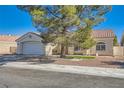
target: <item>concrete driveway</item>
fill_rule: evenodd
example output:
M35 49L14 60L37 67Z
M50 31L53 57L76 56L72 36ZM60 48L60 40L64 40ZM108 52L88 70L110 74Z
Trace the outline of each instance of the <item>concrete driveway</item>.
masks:
M106 77L92 76L88 75L74 74L70 73L54 72L48 71L25 69L10 68L4 67L0 67L0 87L11 88L92 88L109 88L109 87L113 88L115 87L124 88L124 79L121 79Z
M67 65L49 64L51 63L47 64L43 63L45 64L38 64L35 62L8 62L6 63L1 63L1 67L11 67L24 69L28 69L33 70L31 69L36 70L43 70L47 71L62 72L71 73L80 74L93 75L100 76L111 77L120 78L124 78L124 69L110 68L93 67L83 66L79 66Z

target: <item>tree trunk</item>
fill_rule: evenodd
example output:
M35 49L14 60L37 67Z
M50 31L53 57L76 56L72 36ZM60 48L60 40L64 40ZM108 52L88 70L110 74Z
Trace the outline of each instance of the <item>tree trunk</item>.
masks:
M63 44L61 44L61 49L60 58L66 57L65 56L65 48Z
M65 56L65 47L62 41L61 45L61 49L60 58L64 58ZM66 34L65 31L66 33L66 28L64 26L64 29L61 34L62 34L63 38Z

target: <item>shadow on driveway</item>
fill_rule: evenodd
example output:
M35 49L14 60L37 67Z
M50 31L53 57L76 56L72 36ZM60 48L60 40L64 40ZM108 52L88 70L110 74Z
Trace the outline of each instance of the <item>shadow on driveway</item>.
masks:
M35 65L36 64L47 64L55 62L56 61L51 59L51 58L43 56L33 56L19 55L15 55L9 54L11 55L5 54L7 55L0 55L0 65L3 65L8 62L28 62ZM32 63L33 62L35 63Z

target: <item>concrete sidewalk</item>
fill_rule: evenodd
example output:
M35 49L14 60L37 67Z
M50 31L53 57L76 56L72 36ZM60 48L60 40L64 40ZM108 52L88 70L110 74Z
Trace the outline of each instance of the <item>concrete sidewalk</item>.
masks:
M71 73L80 74L92 75L101 76L111 77L120 78L124 78L124 69L107 68L94 67L80 66L75 66L65 65L49 64L36 64L33 62L8 62L3 65L1 66L6 67L13 67L25 69L29 69L42 70L52 71L61 72Z

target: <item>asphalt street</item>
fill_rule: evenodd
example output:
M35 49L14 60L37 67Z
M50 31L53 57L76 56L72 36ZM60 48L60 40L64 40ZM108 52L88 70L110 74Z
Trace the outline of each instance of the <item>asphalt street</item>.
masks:
M124 86L124 79L115 78L105 77L94 76L86 75L77 74L67 73L60 72L46 71L36 70L22 69L14 68L2 67L1 65L0 70L0 87L3 88L109 88L109 87L113 88L118 87L123 88Z

